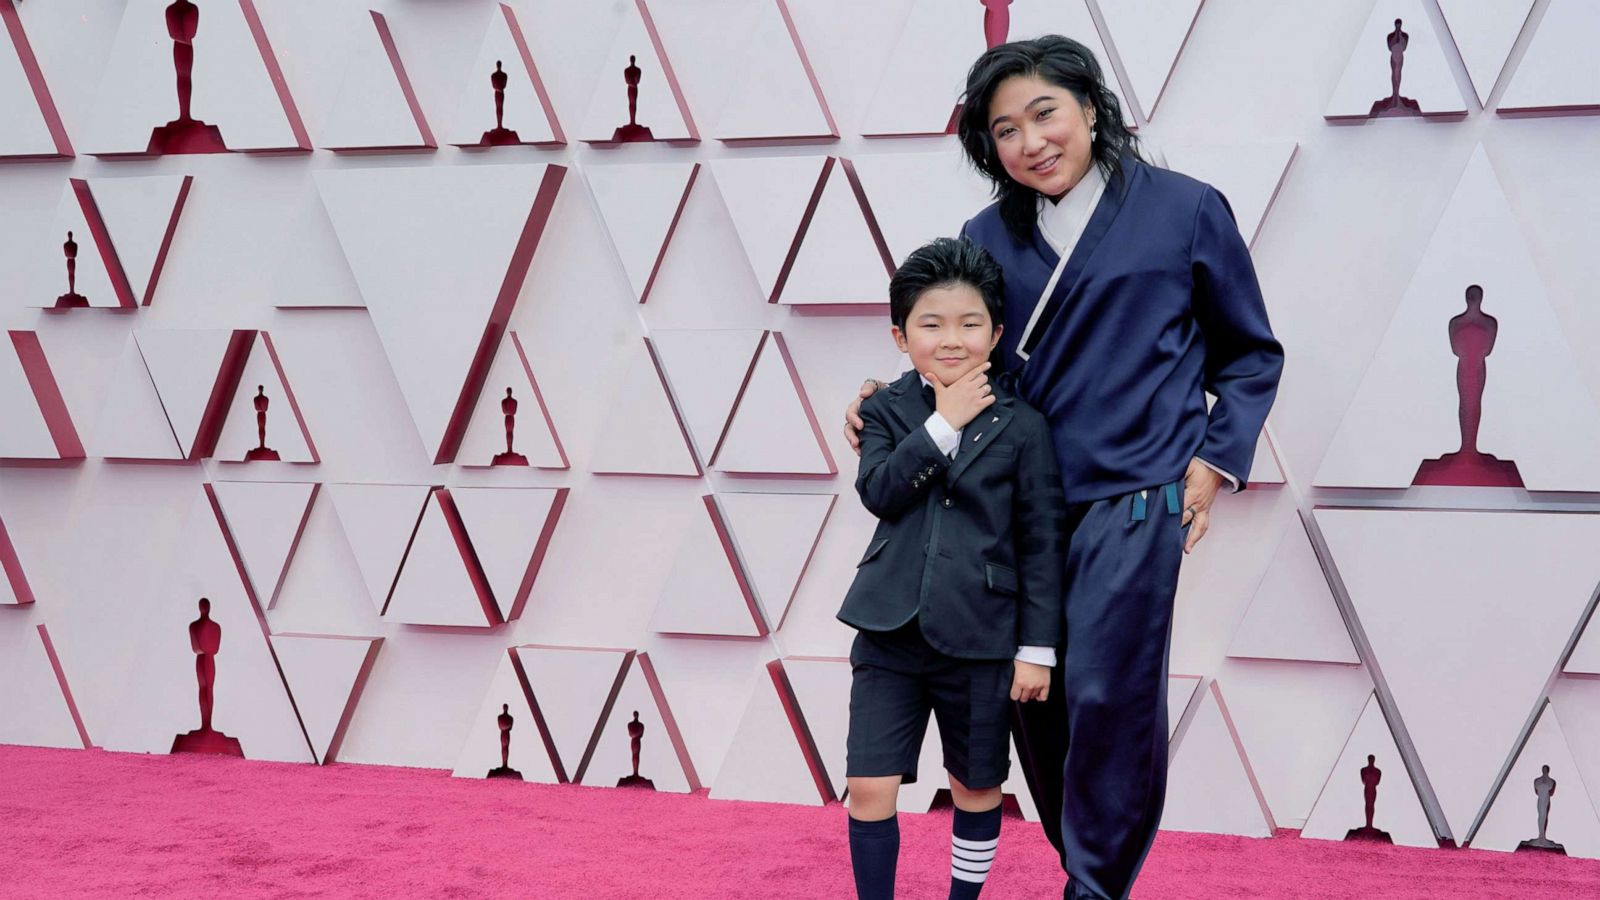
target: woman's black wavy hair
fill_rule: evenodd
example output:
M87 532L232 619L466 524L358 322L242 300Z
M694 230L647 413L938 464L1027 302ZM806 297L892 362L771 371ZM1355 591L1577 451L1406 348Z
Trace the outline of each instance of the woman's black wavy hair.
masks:
M1109 183L1121 185L1123 156L1143 160L1138 138L1126 129L1118 97L1106 86L1101 67L1091 50L1077 41L1058 35L1045 35L1034 39L1010 42L993 47L980 56L968 73L957 132L970 163L992 182L1003 222L1016 241L1028 241L1035 226L1037 192L1014 181L1004 169L988 124L988 110L994 94L1003 81L1014 76L1037 76L1068 91L1082 104L1093 105L1097 135L1090 153Z

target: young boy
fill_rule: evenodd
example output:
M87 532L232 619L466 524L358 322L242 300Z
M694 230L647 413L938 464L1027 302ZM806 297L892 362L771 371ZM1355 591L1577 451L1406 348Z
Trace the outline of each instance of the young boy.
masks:
M1010 763L1008 701L1046 700L1062 626L1062 522L1066 506L1045 418L988 379L989 355L1001 336L1002 273L986 251L964 240L939 239L914 251L890 280L891 334L914 368L861 404L861 456L856 487L866 508L880 520L838 617L859 630L851 654L853 673L847 753L851 853L858 896L864 900L892 897L899 843L895 804L900 784L913 782L930 709L937 718L954 804L951 898L977 898L999 843L1001 791Z

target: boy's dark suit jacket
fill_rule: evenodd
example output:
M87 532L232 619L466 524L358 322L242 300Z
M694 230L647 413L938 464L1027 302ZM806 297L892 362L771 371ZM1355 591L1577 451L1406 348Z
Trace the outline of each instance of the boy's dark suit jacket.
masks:
M996 386L994 402L965 427L953 461L939 450L923 425L934 409L925 397L919 373L911 371L862 402L861 458L856 486L866 508L881 520L837 617L865 631L891 631L920 616L920 627L930 646L950 656L977 659L1011 659L1020 645L1057 646L1062 638L1065 500L1047 424L1041 414Z

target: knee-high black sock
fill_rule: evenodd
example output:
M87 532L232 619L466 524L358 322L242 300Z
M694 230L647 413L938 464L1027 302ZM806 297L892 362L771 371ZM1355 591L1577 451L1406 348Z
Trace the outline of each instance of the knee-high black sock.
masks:
M974 900L979 896L996 854L1002 822L1001 806L997 806L990 810L982 812L969 812L956 808L954 815L952 830L952 875L949 900Z
M895 878L900 839L897 817L892 815L887 819L869 822L849 818L849 841L857 895L860 900L893 900Z

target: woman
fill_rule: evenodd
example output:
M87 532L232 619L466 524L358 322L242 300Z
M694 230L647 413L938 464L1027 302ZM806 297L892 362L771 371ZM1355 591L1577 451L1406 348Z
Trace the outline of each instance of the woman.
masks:
M1016 711L1019 753L1049 835L1069 875L1064 897L1126 898L1155 834L1164 798L1167 760L1166 669L1179 562L1206 534L1214 498L1224 483L1242 490L1282 367L1282 349L1272 334L1247 247L1221 194L1201 182L1146 164L1092 53L1076 40L1048 36L996 46L979 58L969 73L958 132L970 161L993 182L998 200L966 223L961 234L988 249L1005 273L1004 333L994 361L1019 394L1049 419L1067 501L1066 650L1056 666L1052 702ZM846 438L857 445L859 399L847 411ZM1218 398L1208 415L1206 393ZM869 380L863 398L880 386Z

